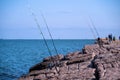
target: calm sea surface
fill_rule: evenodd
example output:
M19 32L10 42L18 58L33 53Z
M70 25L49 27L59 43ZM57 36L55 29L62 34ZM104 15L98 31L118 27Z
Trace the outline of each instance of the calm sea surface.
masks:
M45 45L43 40L0 40L0 80L17 80L17 78L18 78L22 75L28 73L30 67L41 61L42 61L42 59L48 56L49 56L48 50L47 49ZM94 42L94 40L56 40L54 41L58 51L60 54L64 54L64 55L68 53L69 52L80 50L85 46L83 45L89 44L93 44ZM49 47L52 52L52 55L55 55L55 52L53 46L51 42L51 40L47 40Z

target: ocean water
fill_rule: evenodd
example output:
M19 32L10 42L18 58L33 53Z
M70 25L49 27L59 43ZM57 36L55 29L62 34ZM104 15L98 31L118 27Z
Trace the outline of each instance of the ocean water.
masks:
M29 72L29 68L38 63L44 58L49 56L48 50L47 49L45 45L43 40L0 40L0 80L16 80L21 76ZM89 40L86 39L82 40L54 40L55 44L57 49L60 54L64 54L64 55L70 52L81 50L84 46L84 45L89 44L93 44L94 42L94 40ZM52 55L55 55L55 52L53 46L51 42L51 40L47 40L47 42L51 51L52 51Z

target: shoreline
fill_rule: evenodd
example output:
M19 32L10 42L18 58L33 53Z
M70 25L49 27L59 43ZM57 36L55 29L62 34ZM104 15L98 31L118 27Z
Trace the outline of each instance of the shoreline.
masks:
M62 55L62 54L54 56L52 58L54 61L51 60L51 57L44 58L42 62L37 64L29 69L29 73L25 75L20 77L19 80L54 80L115 80L120 79L120 69L119 71L120 65L120 41L114 41L108 44L103 43L103 47L99 48L101 47L96 43L97 44L85 45L81 52L79 51L74 52L66 54L67 55ZM59 73L57 71L58 69Z

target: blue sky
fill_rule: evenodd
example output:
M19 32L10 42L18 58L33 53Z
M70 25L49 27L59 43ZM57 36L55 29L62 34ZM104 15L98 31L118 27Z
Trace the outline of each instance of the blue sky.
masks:
M27 0L0 0L0 38L9 39L40 39L42 38L36 25L33 17L31 14L30 9L29 11L28 6L29 4L36 15L43 32L46 38L48 39L50 38L47 32L47 30L44 22L40 14L40 10L43 13L49 26L49 27L54 39L89 39L94 38L89 26L91 25L89 18L90 15L99 33L100 37L104 37L111 33L116 36L118 37L120 34L120 0L28 0L28 3Z

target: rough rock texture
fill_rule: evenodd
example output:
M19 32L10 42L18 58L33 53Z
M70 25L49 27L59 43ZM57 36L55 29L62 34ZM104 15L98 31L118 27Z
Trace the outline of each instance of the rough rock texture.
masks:
M106 45L104 46L107 51L103 53L104 52L100 52L100 54L95 56L95 58L93 62L94 66L96 69L96 79L101 80L120 80L120 43L117 43L117 45L114 41L114 43L112 43L108 45Z
M36 66L31 67L29 73L25 75L18 79L21 80L120 80L120 41L115 41L107 44L103 44L103 47L101 47L97 44L90 45L86 45L83 49L82 52L78 51L77 52L69 53L68 54L64 56L60 54L61 55L55 55L57 56L49 57L42 60L44 61L40 63L35 65Z

